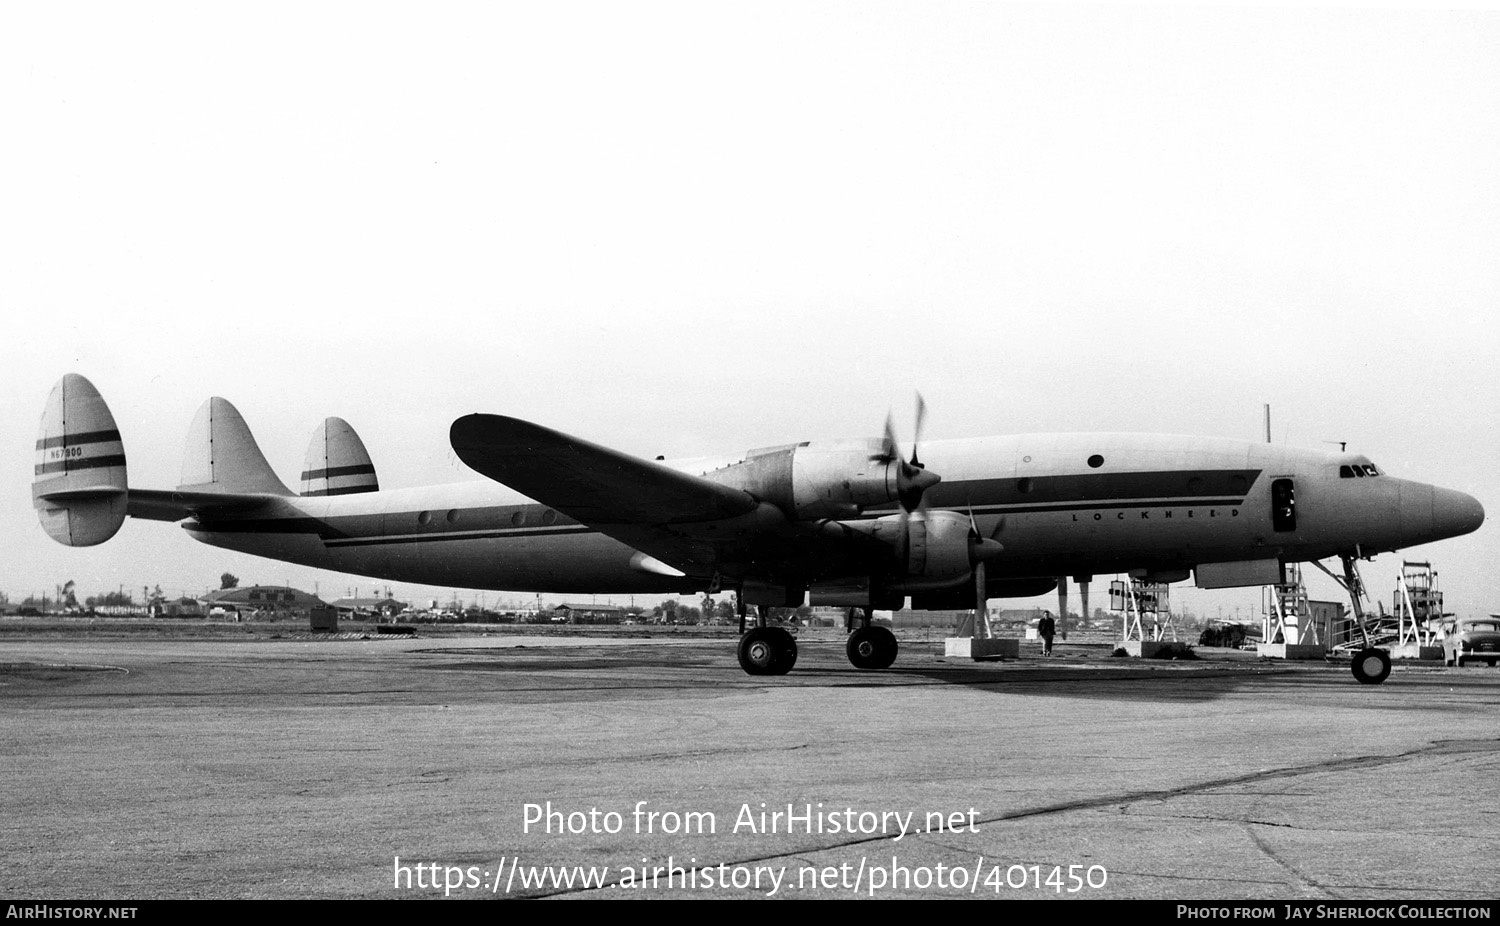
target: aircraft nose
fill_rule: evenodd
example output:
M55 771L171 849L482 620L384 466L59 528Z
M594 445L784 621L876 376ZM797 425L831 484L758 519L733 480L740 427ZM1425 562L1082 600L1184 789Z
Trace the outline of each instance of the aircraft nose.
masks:
M1433 492L1432 515L1434 532L1443 537L1454 537L1473 532L1482 525L1485 515L1483 507L1477 499L1463 492L1435 487Z

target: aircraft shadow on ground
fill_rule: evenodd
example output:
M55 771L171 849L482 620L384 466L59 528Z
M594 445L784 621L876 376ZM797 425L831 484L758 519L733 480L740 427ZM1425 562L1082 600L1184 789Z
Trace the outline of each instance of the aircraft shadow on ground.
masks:
M488 675L589 674L638 680L643 690L669 680L685 686L708 686L721 693L738 689L833 687L870 691L932 686L956 686L1008 696L1062 697L1113 702L1208 702L1245 689L1281 690L1291 673L1273 666L1129 660L1092 660L1045 666L1016 660L982 664L960 660L923 665L924 657L914 653L887 670L863 671L846 662L840 645L805 646L796 667L786 676L750 676L741 670L730 647L654 647L647 645L562 650L548 647L500 650L483 648L421 650L416 653L438 657L420 668L443 672L468 671ZM1320 672L1306 675L1301 683L1321 687L1334 684L1335 673ZM1357 684L1345 672L1335 683Z

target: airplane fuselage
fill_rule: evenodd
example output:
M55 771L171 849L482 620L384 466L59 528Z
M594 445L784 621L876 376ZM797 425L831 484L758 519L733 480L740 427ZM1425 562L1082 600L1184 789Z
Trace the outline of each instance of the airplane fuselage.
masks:
M999 541L1005 549L990 565L989 581L999 595L1006 580L1142 572L1177 580L1202 564L1313 560L1341 554L1371 555L1474 530L1484 516L1476 501L1464 494L1383 474L1360 455L1218 439L1139 434L1037 434L928 442L922 448L925 465L943 477L924 497L927 509L947 509L970 516L979 534ZM415 583L474 588L571 593L683 592L703 589L714 576L676 574L615 539L489 481L323 497L282 497L252 515L199 518L184 525L200 542L318 568ZM712 474L726 460L666 463L694 475ZM898 508L890 504L868 508L846 523L895 515ZM805 574L810 584L849 577Z

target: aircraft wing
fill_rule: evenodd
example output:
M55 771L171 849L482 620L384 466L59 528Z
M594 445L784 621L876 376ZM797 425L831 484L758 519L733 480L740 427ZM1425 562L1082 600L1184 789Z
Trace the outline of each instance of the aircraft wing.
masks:
M723 485L531 423L503 416L476 414L456 420L450 430L450 441L458 457L477 472L685 572L704 576L715 570L742 574L749 563L775 558L767 542L774 534L781 556L805 554L813 547L826 547L828 539L819 526L790 523L779 509L735 487ZM846 544L842 531L835 540Z
M715 520L743 515L756 509L758 501L744 491L716 483L518 419L501 416L475 414L456 420L449 433L454 452L471 468L585 524L614 523L643 523L664 524Z

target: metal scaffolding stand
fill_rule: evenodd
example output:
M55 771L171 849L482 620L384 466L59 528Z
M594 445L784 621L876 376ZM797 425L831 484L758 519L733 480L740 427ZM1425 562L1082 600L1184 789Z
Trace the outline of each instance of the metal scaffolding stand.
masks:
M1328 650L1320 639L1318 621L1315 619L1299 563L1285 566L1283 583L1262 587L1262 641L1256 644L1257 654L1266 658L1297 659L1322 659Z
M1129 655L1148 658L1161 648L1166 634L1170 632L1173 643L1178 641L1177 631L1169 605L1169 587L1162 583L1150 583L1131 576L1128 582L1117 580L1110 583L1111 611L1122 612L1122 635L1121 646ZM1149 639L1142 623L1143 616L1150 614L1152 622Z
M1397 641L1390 647L1394 658L1442 659L1441 630L1444 619L1442 593L1438 589L1438 577L1430 562L1405 562L1393 596L1393 608L1397 616Z

